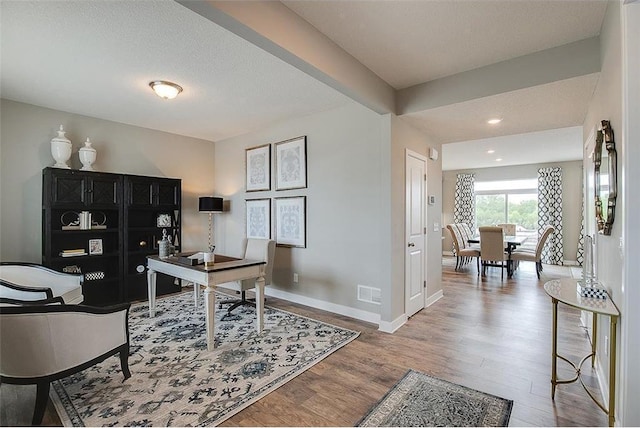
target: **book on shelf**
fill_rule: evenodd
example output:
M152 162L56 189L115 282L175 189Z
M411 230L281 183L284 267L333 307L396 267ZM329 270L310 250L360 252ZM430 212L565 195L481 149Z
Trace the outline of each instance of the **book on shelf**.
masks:
M60 256L65 257L69 257L87 255L87 252L83 249L71 249L69 250L63 250L60 252Z

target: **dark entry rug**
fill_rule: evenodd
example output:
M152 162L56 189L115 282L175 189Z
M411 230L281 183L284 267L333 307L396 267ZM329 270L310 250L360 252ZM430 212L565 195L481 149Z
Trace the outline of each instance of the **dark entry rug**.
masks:
M381 400L369 413L358 422L357 426L390 426L403 427L426 426L468 426L472 427L487 426L494 426L499 427L508 425L513 403L512 401L429 376L410 369L405 375Z

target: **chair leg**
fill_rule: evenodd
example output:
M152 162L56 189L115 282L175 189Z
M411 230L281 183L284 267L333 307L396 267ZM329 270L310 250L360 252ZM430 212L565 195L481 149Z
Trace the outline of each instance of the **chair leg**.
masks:
M122 349L121 350L119 354L121 366L121 370L122 370L124 376L124 380L123 381L131 377L131 373L128 364L129 350L129 346L127 343L126 348Z
M50 383L47 381L37 383L37 388L35 405L32 422L32 425L40 425L42 421L48 401L49 397Z
M457 271L459 267L460 259L460 257L458 256L456 256L456 263L455 270Z
M540 273L542 269L541 268L541 263L537 262L536 263L536 270L537 278L540 279Z
M229 314L236 308L242 305L248 304L252 304L253 303L247 300L246 299L246 291L241 291L241 297L240 301L237 302L232 305L228 308L227 313Z
M477 270L479 276L480 273L480 258L478 257L476 257L477 263Z

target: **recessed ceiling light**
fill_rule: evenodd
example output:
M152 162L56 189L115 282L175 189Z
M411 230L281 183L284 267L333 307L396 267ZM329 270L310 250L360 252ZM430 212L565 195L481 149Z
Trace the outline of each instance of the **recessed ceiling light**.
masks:
M499 118L494 118L489 120L488 119L487 123L493 125L500 123L503 120Z
M492 154L495 153L495 150L491 149L487 151L488 154Z
M182 87L172 82L166 81L153 81L149 83L149 85L159 97L166 99L172 99L176 97L183 89Z
M502 158L497 158L496 161L498 162L502 161Z

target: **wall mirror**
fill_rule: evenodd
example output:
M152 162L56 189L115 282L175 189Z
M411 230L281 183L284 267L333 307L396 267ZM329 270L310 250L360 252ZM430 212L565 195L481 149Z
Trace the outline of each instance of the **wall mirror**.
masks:
M615 211L617 192L617 155L615 147L614 136L609 121L603 120L598 130L594 152L595 178L595 201L596 217L599 233L610 236L615 216Z

